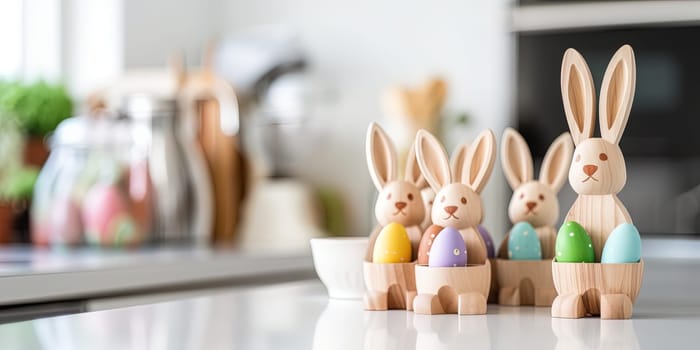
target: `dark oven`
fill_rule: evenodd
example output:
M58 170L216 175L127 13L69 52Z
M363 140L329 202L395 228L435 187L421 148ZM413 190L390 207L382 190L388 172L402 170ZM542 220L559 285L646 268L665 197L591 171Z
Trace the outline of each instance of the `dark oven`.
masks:
M567 128L561 97L560 74L562 55L567 48L574 47L582 53L590 66L598 93L607 63L617 48L624 44L631 44L635 51L637 67L637 80L636 93L628 125L621 143L627 164L627 184L619 196L628 209L637 227L645 234L690 234L700 232L700 109L700 23L685 21L681 23L651 23L596 25L528 30L526 25L517 30L517 62L516 125L531 146L533 157L541 159L549 143ZM562 219L575 197L575 193L566 185L561 195ZM521 10L533 3L546 9L548 1L530 1L520 4ZM567 6L558 5L563 12Z

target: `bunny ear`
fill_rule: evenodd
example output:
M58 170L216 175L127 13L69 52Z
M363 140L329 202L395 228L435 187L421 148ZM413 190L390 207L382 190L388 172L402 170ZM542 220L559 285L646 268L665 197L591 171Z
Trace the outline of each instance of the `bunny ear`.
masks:
M467 154L467 158L460 182L464 183L470 186L475 192L480 193L488 180L492 172L496 153L496 143L495 136L490 129L486 129L479 134L474 142L474 146L469 149Z
M520 185L533 179L533 160L528 145L522 136L514 128L506 128L503 134L501 149L501 160L504 173L509 184L513 190L517 189Z
M630 45L625 45L618 49L612 58L606 70L602 83L599 109L601 137L611 143L618 144L626 126L634 97L636 81L636 64L633 50Z
M408 153L406 161L406 166L404 176L405 180L414 184L421 189L427 186L425 179L421 171L417 161L415 147L409 147Z
M438 140L430 133L426 130L422 129L418 131L415 142L415 151L419 167L425 179L431 187L437 193L443 187L451 182L451 174L446 152Z
M366 153L368 166L371 178L376 188L380 190L384 187L386 183L397 180L398 176L397 171L397 158L395 149L389 138L381 127L375 123L371 123L368 129L366 141Z
M579 52L570 48L565 52L562 63L561 76L561 87L563 103L566 116L570 131L575 144L577 145L584 140L592 137L595 120L595 91L592 76L589 67Z
M464 169L466 158L469 147L469 142L465 142L456 147L457 148L453 151L450 163L450 167L452 170L452 179L458 180L462 178L462 174Z
M573 147L569 133L565 132L555 139L549 148L543 160L540 171L540 182L550 187L557 193L561 188L566 179L573 152Z

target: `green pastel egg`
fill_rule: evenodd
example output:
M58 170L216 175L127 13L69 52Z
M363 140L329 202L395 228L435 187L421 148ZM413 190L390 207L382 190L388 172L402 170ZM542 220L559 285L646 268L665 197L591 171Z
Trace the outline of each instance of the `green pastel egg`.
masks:
M583 227L575 221L567 221L560 228L557 236L555 248L556 252L556 262L570 262L574 263L591 262L595 262L595 254L591 238Z

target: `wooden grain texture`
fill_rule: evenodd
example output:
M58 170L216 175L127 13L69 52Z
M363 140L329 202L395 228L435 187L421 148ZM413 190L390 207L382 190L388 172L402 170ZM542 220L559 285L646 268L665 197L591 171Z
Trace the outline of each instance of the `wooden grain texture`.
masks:
M601 137L593 138L593 128L595 124L595 92L590 71L583 57L574 49L567 49L562 62L561 79L561 90L567 122L576 146L569 172L569 183L578 196L568 213L566 220L580 223L592 239L596 261L600 261L602 251L611 232L622 223L633 223L630 215L617 196L626 183L626 166L619 143L627 124L635 92L636 66L633 50L628 44L618 49L610 61L604 75L600 93L599 124ZM633 305L640 288L643 274L643 264L557 263L553 261L553 276L558 295L552 306L552 317L576 318L597 314L606 319L625 319L631 317Z
M488 298L487 299L488 303L492 303L497 304L498 302L498 296L500 287L498 283L498 275L499 273L497 263L498 258L490 258L489 263L491 267L491 280Z
M426 130L420 130L416 136L415 145L415 152L420 170L426 180L436 193L431 212L431 217L433 224L445 227L449 226L459 230L465 240L469 265L478 265L486 263L488 255L485 244L476 226L483 220L483 209L480 193L490 177L494 165L496 150L496 144L495 137L492 131L487 129L481 132L471 145L464 144L458 154L450 165L445 149L435 136ZM457 174L459 178L452 177Z
M470 315L485 314L487 310L487 299L489 292L491 277L490 263L487 259L485 264L473 266L459 267L432 267L417 265L415 267L417 293L414 303L414 312L421 314L441 314L448 313L464 315Z
M609 195L586 196L580 195L574 203L568 213L566 219L568 221L576 221L584 227L592 239L596 261L600 261L602 250L609 235L617 226L623 223L631 223L632 221L630 216L626 209L619 200L615 194Z
M604 319L627 319L632 317L632 307L639 293L642 284L644 262L640 261L639 263L621 264L577 263L562 263L552 262L552 271L555 287L559 295L552 305L552 316L564 318L578 318L590 315L599 315Z
M363 269L366 292L364 299L365 310L379 310L398 309L413 310L413 300L416 294L415 263L399 263L387 264L373 263L365 261L363 265Z
M507 305L516 306L521 305L550 306L556 296L556 292L552 278L552 265L551 260L534 260L530 261L518 260L496 259L497 282L499 287L498 303L502 305Z
M174 62L174 67L179 83L178 93L183 105L182 111L189 120L188 125L197 131L196 139L202 150L207 167L212 190L211 202L213 225L211 234L212 242L219 244L229 244L234 241L241 210L243 197L242 185L246 176L242 158L238 135L239 115L238 103L235 91L230 84L214 73L212 63L213 46L209 45L203 57L203 66L199 71L187 72L182 61Z
M573 151L571 139L569 133L563 133L552 142L543 160L538 180L534 179L532 156L525 140L515 129L507 128L502 136L501 159L505 176L513 191L508 210L508 214L512 223L527 222L534 227L540 243L543 261L510 261L508 251L509 232L506 234L499 248L494 269L497 273L498 303L504 305L526 305L549 306L556 295L552 280L550 263L555 254L556 231L554 227L559 215L559 203L557 195L566 179Z
M218 102L212 99L206 99L199 102L200 131L199 140L208 164L214 191L214 242L231 242L235 236L236 226L238 222L241 197L240 188L237 182L241 181L242 171L238 155L239 149L237 136L229 136L222 134L220 126L220 112Z
M556 235L552 236L559 213L558 193L566 179L570 164L573 151L573 147L569 133L563 133L552 142L545 155L539 174L540 178L535 181L533 173L533 160L528 146L524 138L515 130L507 127L502 137L501 156L502 166L507 180L513 190L513 194L509 203L508 212L511 223L528 222L536 229L541 240L543 259L551 259L554 255L554 242ZM506 236L499 250L499 256L507 259L507 241L510 237Z

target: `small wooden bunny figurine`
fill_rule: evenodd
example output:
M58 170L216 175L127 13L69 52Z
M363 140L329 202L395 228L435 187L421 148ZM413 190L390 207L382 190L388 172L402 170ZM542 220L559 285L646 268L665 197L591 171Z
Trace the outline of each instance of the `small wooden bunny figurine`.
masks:
M599 110L601 137L592 137L595 123L595 91L590 71L583 57L575 49L568 49L564 54L561 73L561 90L566 118L576 147L569 173L569 181L572 187L579 195L569 211L566 220L578 222L590 236L595 254L595 261L599 262L603 248L609 236L619 225L632 222L629 213L616 195L626 183L626 166L619 143L627 123L635 91L636 70L633 49L628 45L623 45L613 56L606 70L601 87ZM643 272L643 263L560 263L554 261L553 266L554 282L559 294L552 306L552 317L578 318L590 314L609 319L631 318L632 306L640 289Z
M451 226L460 231L467 245L468 257L468 265L484 264L487 259L487 254L485 244L477 228L483 217L482 203L479 194L486 184L491 174L495 158L496 146L495 136L491 130L485 130L477 136L473 147L469 147L466 156L455 162L452 172L445 149L434 136L425 130L420 130L416 137L416 153L419 167L424 177L436 194L432 209L431 216L433 224L444 227Z
M422 265L416 265L416 283L418 294L414 302L415 313L429 314L444 313L473 314L482 314L486 312L486 305L491 277L486 246L476 226L481 222L483 215L480 193L490 177L495 159L496 145L495 137L492 131L486 130L478 135L472 146L465 148L466 152L454 158L452 171L444 148L434 136L425 130L420 130L416 137L416 154L421 172L436 194L432 209L431 216L434 225L458 230L465 242L467 266L437 267ZM455 249L456 255L464 249ZM429 235L434 234L429 230L424 234ZM430 241L423 237L424 242Z
M381 310L401 308L411 310L415 289L414 263L408 261L404 263L373 263L372 258L376 241L382 227L395 222L405 227L411 242L411 261L415 260L422 232L420 226L426 214L421 192L425 182L416 162L415 152L410 151L403 180L399 179L396 150L386 133L375 123L371 123L367 131L366 150L368 166L371 178L379 193L375 206L375 215L380 225L370 235L364 270L367 293L365 299L366 308L370 310Z
M535 181L533 171L533 161L528 145L522 136L515 129L507 128L502 136L501 157L503 171L513 192L508 209L509 218L513 224L526 222L532 225L540 243L542 260L507 260L511 258L509 250L509 232L505 237L499 249L496 271L499 288L498 303L504 305L527 305L550 306L556 294L551 277L551 261L555 253L556 231L554 227L559 215L559 203L557 195L565 180L573 151L573 147L569 133L564 133L554 140L546 153L540 169L540 179ZM527 279L531 283L522 283Z

